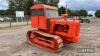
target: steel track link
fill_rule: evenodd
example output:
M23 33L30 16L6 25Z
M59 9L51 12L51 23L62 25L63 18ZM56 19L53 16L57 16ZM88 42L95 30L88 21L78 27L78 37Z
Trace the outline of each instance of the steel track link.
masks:
M51 52L59 52L62 49L63 46L63 40L61 39L62 38L56 35L51 35L51 34L45 33L40 31L30 31L27 33L27 39L28 41L31 45L33 45L42 49L44 49ZM32 40L31 38L33 38L32 35L36 35L34 33L41 35L41 36L38 37L44 36L44 37L46 37L46 38L51 38L54 39L57 42L57 45L55 44L59 48L55 50L55 49L51 49L51 48L49 48L49 46L46 46L46 45L42 44L42 42L44 43L46 43L47 40L44 39L38 38L35 37L35 39ZM50 42L54 42L52 40L49 40ZM44 40L43 41L40 41L38 39ZM37 39L35 40L35 39ZM36 41L38 41L36 42ZM29 32L30 32L30 33ZM37 43L38 42L38 43Z

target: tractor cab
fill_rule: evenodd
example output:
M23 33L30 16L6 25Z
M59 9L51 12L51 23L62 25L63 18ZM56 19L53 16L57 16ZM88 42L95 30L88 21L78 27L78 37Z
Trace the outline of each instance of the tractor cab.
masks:
M53 18L59 17L58 16L58 11L56 7L46 5L42 4L37 4L39 5L32 6L31 9L31 15L32 27L38 29L47 29L47 23L48 19Z

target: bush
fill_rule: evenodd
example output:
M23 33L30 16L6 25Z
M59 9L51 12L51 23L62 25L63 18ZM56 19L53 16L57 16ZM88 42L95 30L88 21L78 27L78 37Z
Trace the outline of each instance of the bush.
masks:
M96 10L95 16L98 17L100 17L100 10Z

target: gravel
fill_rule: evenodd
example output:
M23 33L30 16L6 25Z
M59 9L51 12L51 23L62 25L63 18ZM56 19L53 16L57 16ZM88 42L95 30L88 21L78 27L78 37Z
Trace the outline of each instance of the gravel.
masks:
M14 27L10 29L10 28L5 29L1 29L0 32L0 56L100 56L100 52L99 54L100 50L100 20L99 18L97 19L91 19L91 23L81 23L81 41L80 43L66 44L65 45L62 50L62 51L58 53L54 53L48 52L44 50L38 48L30 45L30 44L27 43L26 38L26 32L29 30L31 30L31 27L30 26L26 26ZM92 53L90 52L93 51Z

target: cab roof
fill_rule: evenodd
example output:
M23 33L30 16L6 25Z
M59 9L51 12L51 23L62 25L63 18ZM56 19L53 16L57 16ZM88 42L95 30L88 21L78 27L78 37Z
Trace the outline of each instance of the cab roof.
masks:
M57 10L57 7L46 5L42 4L39 4L32 6L31 9L48 9Z

